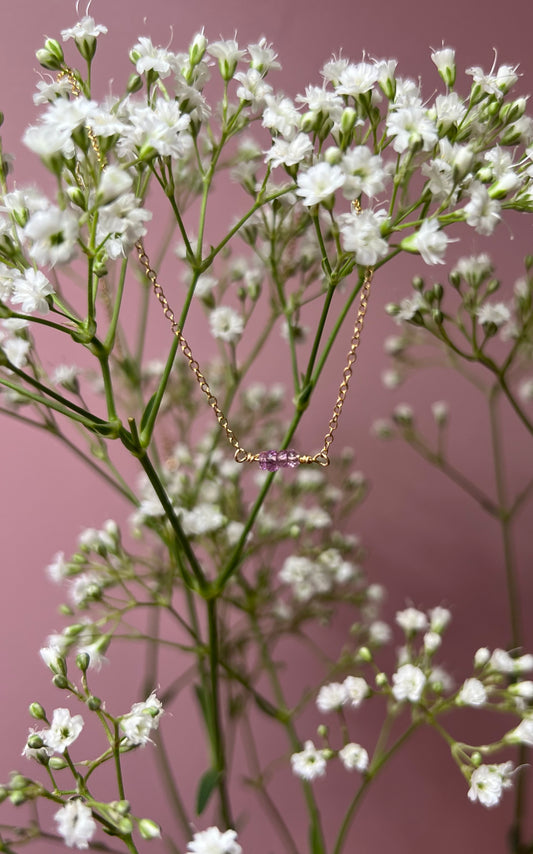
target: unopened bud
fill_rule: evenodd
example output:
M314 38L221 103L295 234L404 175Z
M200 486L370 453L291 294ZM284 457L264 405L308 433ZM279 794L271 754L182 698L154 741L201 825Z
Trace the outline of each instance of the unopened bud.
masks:
M49 766L52 770L57 771L65 769L68 765L67 761L61 756L52 756L49 762Z
M356 656L356 660L368 663L372 661L372 653L368 647L363 646L358 649Z
M34 718L38 720L46 720L46 713L42 705L38 702L34 702L30 704L29 709L30 715Z
M159 825L150 819L140 819L138 823L138 829L140 834L143 839L148 840L161 837L161 831Z
M76 658L76 665L81 671L85 673L89 667L90 663L90 655L86 652L80 652Z
M203 32L196 35L189 47L189 59L192 66L198 65L204 56L208 42Z
M46 39L44 47L36 52L36 57L40 64L44 67L51 70L60 70L64 63L64 55L60 44L54 39Z
M141 76L135 73L132 73L129 78L127 84L127 93L132 94L138 92L143 86L143 80Z

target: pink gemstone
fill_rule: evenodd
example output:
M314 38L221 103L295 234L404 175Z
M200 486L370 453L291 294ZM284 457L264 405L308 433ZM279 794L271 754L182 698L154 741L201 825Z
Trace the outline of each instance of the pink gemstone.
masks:
M259 466L261 470L266 471L273 472L277 471L279 467L278 462L278 453L274 450L270 450L261 452L259 456Z
M278 463L279 467L288 467L293 468L299 465L299 456L297 452L293 449L289 449L278 452Z

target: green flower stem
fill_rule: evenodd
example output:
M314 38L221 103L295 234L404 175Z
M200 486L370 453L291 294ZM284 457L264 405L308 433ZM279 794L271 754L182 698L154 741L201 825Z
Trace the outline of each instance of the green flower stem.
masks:
M515 793L515 797L513 821L509 833L509 844L511 854L527 854L533 850L533 844L529 845L523 842L524 828L524 820L528 813L528 804L526 775L520 772L517 777L517 781ZM517 764L520 769L521 766L523 772L524 768L529 766L528 760L530 752L525 745L520 745L518 753L518 760Z
M152 292L150 283L144 275L140 278L141 290L141 302L139 312L139 320L134 351L134 363L139 366L142 365L145 345L150 303L152 300ZM161 266L165 253L169 246L174 233L176 224L172 218L169 225L156 257L155 265L158 270Z
M222 250L253 215L258 210L272 201L294 191L296 184L292 184L264 196L262 195L263 187L252 207L236 222L226 235L211 251L204 259L201 270L202 273L209 267Z
M164 783L164 790L168 801L174 812L185 838L189 838L192 824L191 820L187 813L185 806L177 785L171 761L169 759L168 752L162 736L160 728L154 734L154 740L156 745L155 760Z
M283 843L283 850L289 854L300 854L298 849L282 814L269 794L267 788L267 781L264 774L261 770L254 734L248 717L245 713L242 717L242 724L243 740L245 744L245 755L254 775L251 783L253 790L257 795L271 821L273 826L277 828L279 836Z
M533 493L533 478L520 493L519 492L514 501L509 512L509 515L514 518L515 515L524 503L530 498Z
M209 643L210 685L209 700L211 705L210 712L210 736L214 767L218 773L218 779L217 786L219 793L221 813L222 818L227 828L234 828L234 823L232 818L229 798L226 761L222 719L221 719L218 670L219 666L219 650L217 608L217 600L213 598L207 601L207 608Z
M207 586L205 575L185 534L164 487L145 450L141 450L137 455L140 462L150 482L160 501L177 540L197 581L200 592L205 591ZM191 587L191 580L185 575L184 580L186 587Z
M420 725L421 721L411 723L413 724L404 732L391 748L376 761L373 760L358 791L354 797L350 805L342 822L333 850L332 854L340 854L346 841L346 837L354 816L361 801L371 783L391 757L399 748L403 746L413 733Z
M114 723L113 753L119 798L121 800L125 800L125 792L122 772L119 747L121 738L119 730L119 723L117 719Z
M44 424L13 411L0 406L0 413L38 430L43 430L53 436L61 442L77 457L81 460L100 477L104 479L107 484L115 489L129 501L138 506L139 500L109 461L109 465L113 469L117 480L97 465L94 460L82 451L66 436L61 432L55 423L51 422Z
M26 374L10 364L9 369L20 376L27 382L43 391L45 395L49 395L52 399L50 400L4 378L0 376L0 385L11 389L21 396L48 409L56 411L68 418L81 424L91 431L100 428L110 433L114 427L107 422L83 410L79 407L42 385ZM60 399L61 405L55 401Z
M461 471L457 469L440 454L432 451L423 444L419 437L413 429L404 429L402 434L409 446L425 460L439 470L471 497L488 513L494 518L498 519L500 516L500 507L488 496L473 482L464 475Z
M287 322L289 347L290 351L293 379L294 393L298 395L299 389L299 375L294 332L287 313L287 301L283 289L283 283L280 278L276 258L274 237L272 234L270 242L270 267L278 298Z
M120 273L110 324L103 344L105 351L109 354L112 352L115 342L120 311L124 289L125 279L128 263L127 259L124 259L121 264Z
M517 649L522 646L523 638L520 610L520 594L516 569L511 528L512 521L509 516L507 504L507 492L505 480L502 441L497 409L500 389L494 385L489 396L489 418L493 455L496 492L500 511L499 515L502 537L508 599L512 637L512 647Z
M516 399L508 387L505 377L502 375L498 375L499 384L503 392L517 415L529 433L533 434L533 424L529 419L516 400Z
M33 315L27 315L19 312L8 310L4 313L3 309L2 317L21 319L33 324L41 325L62 333L66 334L70 337L73 331L72 329L58 323L56 323L45 318Z
M278 674L278 670L271 658L264 636L255 614L250 612L250 621L255 638L258 645L263 668L269 679L277 706L283 713L283 717L280 721L285 729L292 752L298 752L301 746L292 718L285 700ZM321 822L320 812L317 806L312 786L308 781L301 780L302 788L310 819L312 836L320 847L312 854L326 854L326 845Z
M120 837L128 849L132 854L139 854L138 850L130 833L129 835Z
M168 356L165 365L162 376L157 389L152 399L152 405L148 417L144 426L141 430L140 439L142 447L147 448L150 443L158 414L163 399L179 345L177 337L173 335Z
M116 410L111 374L109 364L109 356L104 352L98 351L96 355L100 365L105 395L108 417L108 421L113 422L118 422L118 416Z
M310 379L310 384L314 388L319 378L342 326L347 315L361 289L365 277L360 275L358 283L351 293L347 301L338 315L333 328L318 360L316 368ZM401 249L396 249L389 255L375 266L374 270L378 269L398 254Z

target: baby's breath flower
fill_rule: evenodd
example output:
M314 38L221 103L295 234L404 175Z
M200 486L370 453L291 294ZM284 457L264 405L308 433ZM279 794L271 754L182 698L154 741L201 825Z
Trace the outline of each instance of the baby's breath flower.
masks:
M273 169L281 164L289 167L299 164L312 153L313 147L310 139L306 134L300 133L290 140L281 137L273 141L272 148L265 154L265 162L270 162Z
M430 627L432 631L440 633L448 626L452 616L449 610L440 606L434 608L429 610L428 614L430 621Z
M398 370L392 369L388 369L383 371L381 375L381 379L384 386L388 389L394 389L401 385L403 379L401 374Z
M490 324L498 328L502 326L511 319L511 314L510 310L506 304L501 302L495 303L485 302L476 310L476 315L481 325Z
M50 307L46 297L52 295L54 291L52 284L40 270L36 270L32 268L28 268L23 272L25 273L14 278L12 285L13 288L10 301L13 304L21 306L21 312L28 314L36 312L40 314L46 314Z
M505 674L518 674L533 670L533 654L527 654L514 658L507 652L501 649L495 649L490 658L490 665L492 669Z
M452 87L454 85L456 73L455 58L455 49L443 46L442 48L431 53L431 59L434 63L441 77L448 87Z
M523 380L520 384L518 390L518 394L520 398L524 402L533 402L533 377Z
M68 563L65 560L64 552L57 552L55 555L51 563L46 568L46 573L51 580L55 583L60 583L68 575L69 569Z
M300 125L300 114L290 99L277 94L276 96L267 94L265 97L266 106L263 113L262 122L263 126L287 139L291 139L295 134Z
M470 788L468 792L468 797L472 802L478 801L483 805L490 808L498 804L501 799L504 789L510 788L512 784L510 778L513 771L513 766L512 761L495 765L482 765L473 771L470 781Z
M227 830L222 832L216 827L212 826L205 830L195 833L192 840L187 844L187 851L190 854L242 854L242 849L237 840L237 833L233 830Z
M474 228L480 234L487 236L492 234L501 217L500 212L500 205L498 201L490 198L489 194L485 186L478 182L474 182L469 189L470 200L464 208L465 219L468 225Z
M465 281L474 286L478 285L482 280L492 272L493 266L489 254L483 253L476 256L462 257L457 263L453 270L451 271L450 276L461 276Z
M354 252L356 263L363 265L374 265L386 255L388 250L387 241L382 237L381 228L387 216L385 211L373 211L365 208L360 214L352 213L343 215L339 217L341 237L344 249L349 252Z
M217 506L209 503L199 503L191 510L182 510L180 516L185 533L194 536L198 536L218 530L225 524L226 519Z
M387 131L393 138L392 146L396 152L402 153L411 148L421 148L425 151L431 150L438 141L438 135L436 127L426 110L420 104L412 103L407 105L398 107L390 112L387 119Z
M54 710L50 729L43 731L41 734L46 747L55 752L62 753L77 739L83 728L84 722L81 715L77 715L71 716L69 710L64 708L59 708Z
M514 696L523 698L525 700L533 700L533 682L527 679L522 682L515 682L511 685L507 689L509 693L514 695Z
M533 718L525 718L515 729L508 733L505 739L507 743L519 743L533 748Z
M396 322L409 321L413 319L418 311L424 307L425 305L424 299L420 293L415 293L412 297L408 297L401 300L398 311L394 315Z
M171 72L175 65L175 56L163 48L155 47L149 37L141 36L130 52L130 58L135 63L137 74L142 75L148 71L153 71L163 78L168 76Z
M48 210L38 211L32 215L24 230L24 237L31 242L30 254L37 264L51 266L66 263L74 257L77 248L78 226L76 218L71 212L52 206ZM35 282L35 287L42 289L39 283Z
M456 703L460 705L479 706L484 705L487 701L487 692L482 682L475 678L468 678L463 684L456 698Z
M124 735L126 743L133 746L144 746L151 740L149 736L152 731L158 728L159 724L159 720L163 712L161 701L156 697L155 692L152 692L146 701L133 704L130 712L120 718L120 727Z
M491 657L489 649L485 647L482 647L477 650L474 656L474 666L477 668L481 668L487 664Z
M239 340L243 332L244 326L244 322L241 315L229 306L219 306L209 314L209 320L212 336L228 343L234 343Z
M95 38L101 34L106 34L108 31L107 27L103 25L96 25L94 19L87 15L81 19L71 28L62 29L61 34L63 41L71 39L80 40L88 37Z
M440 646L442 642L442 638L438 633L431 631L425 633L423 639L424 647L425 651L429 654L433 654Z
M75 798L70 800L60 809L54 814L54 819L58 827L58 832L63 838L67 846L82 849L87 849L92 838L96 830L97 825L93 818L90 808L79 798Z
M442 425L446 423L448 419L449 409L448 404L444 401L437 401L431 404L431 410L433 417L435 421L438 425Z
M258 70L261 74L265 75L268 71L281 69L281 65L277 60L277 54L273 49L272 44L268 44L266 38L262 37L257 43L249 44L247 49L251 60L251 67Z
M317 709L324 713L339 710L348 700L347 692L344 684L340 683L330 683L321 687L316 700Z
M296 194L301 197L304 205L310 207L329 200L336 190L342 187L345 181L345 174L339 166L322 161L314 166L312 166L307 170L298 174L297 182L298 186Z
M363 677L349 676L344 681L343 686L345 693L347 703L354 708L359 707L370 692L369 686Z
M392 631L389 625L383 621L377 620L371 623L368 630L369 636L369 641L378 645L383 645L389 643L392 637Z
M361 745L354 743L348 743L340 750L338 755L341 760L343 765L346 770L356 770L363 772L367 769L369 761L368 753Z
M423 612L411 607L396 613L396 623L408 634L423 631L428 627L428 621L426 616Z
M393 686L392 691L393 695L398 702L406 700L412 703L417 703L420 701L424 687L426 683L426 676L420 668L411 664L407 663L400 666L397 671L393 674Z
M246 49L240 49L235 38L228 40L222 40L208 44L207 51L210 55L218 60L220 72L224 80L228 81L233 77L239 61L246 55Z
M298 753L292 754L291 759L292 772L297 776L308 781L312 781L317 778L325 774L327 762L323 752L315 747L311 740L306 740L303 751Z
M453 242L440 228L439 223L434 219L426 219L422 224L419 230L410 238L406 238L402 243L403 248L408 248L408 242L411 238L413 248L420 253L425 263L429 265L440 264L444 264L444 256L448 242Z

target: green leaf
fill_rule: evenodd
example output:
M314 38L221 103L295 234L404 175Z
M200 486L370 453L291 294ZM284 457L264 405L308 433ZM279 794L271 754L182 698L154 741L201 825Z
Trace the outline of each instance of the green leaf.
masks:
M141 433L143 432L150 417L154 404L156 396L156 393L154 393L148 402L145 408L141 418L140 429Z
M220 774L216 769L210 768L202 776L199 783L196 802L196 811L197 815L201 815L205 809L210 799L213 792L216 788L220 779Z

